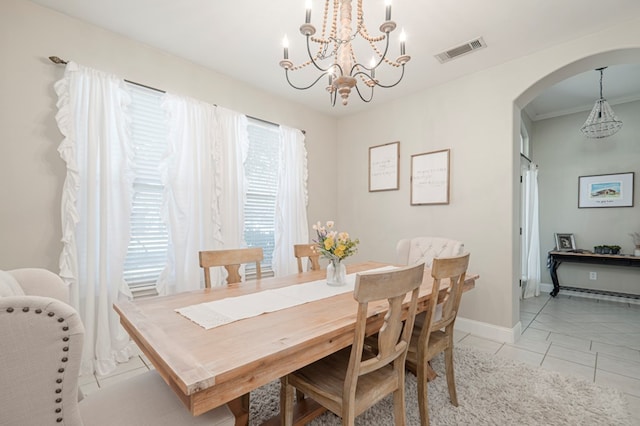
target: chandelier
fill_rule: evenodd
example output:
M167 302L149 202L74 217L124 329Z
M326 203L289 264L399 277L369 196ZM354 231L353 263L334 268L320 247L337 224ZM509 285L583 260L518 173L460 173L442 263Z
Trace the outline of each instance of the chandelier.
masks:
M286 35L283 41L284 49L284 58L279 65L284 68L287 81L294 89L303 90L311 88L326 76L329 84L326 88L330 95L331 103L334 107L338 93L346 106L351 91L354 87L362 101L368 102L372 100L375 87L391 88L398 84L404 76L404 65L411 59L405 52L405 36L403 30L400 36L400 56L394 60L388 59L390 34L396 27L396 23L391 20L391 0L386 0L385 20L379 27L381 35L371 36L364 22L363 0L356 0L357 6L354 31L352 20L352 0L325 0L321 34L316 36L316 28L311 23L311 1L307 0L305 23L300 26L300 33L306 37L308 60L296 66L289 60L288 41ZM320 74L307 86L293 85L289 74L310 66L315 67ZM383 84L376 77L376 70L383 64L391 68L402 68L399 76L395 82ZM368 66L358 61L353 44L357 40L370 47L372 57ZM333 13L328 14L331 4Z
M608 67L603 67L595 70L600 72L600 97L596 102L591 112L583 126L582 125L581 130L588 138L604 138L613 135L621 129L623 123L617 118L609 104L603 96L603 70Z

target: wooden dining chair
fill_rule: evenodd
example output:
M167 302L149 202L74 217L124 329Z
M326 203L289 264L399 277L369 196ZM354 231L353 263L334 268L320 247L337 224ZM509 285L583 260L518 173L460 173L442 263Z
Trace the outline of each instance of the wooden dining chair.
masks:
M418 388L418 399L421 422L421 426L429 425L428 406L428 363L433 357L441 352L445 352L445 367L447 384L451 402L454 406L458 406L454 375L453 350L454 325L460 303L470 255L468 253L460 256L445 258L434 258L431 270L431 274L433 278L433 295L439 292L445 285L449 285L443 298L433 297L429 302L424 321L421 327L417 323L414 328L406 360L406 367L417 376ZM442 317L436 319L436 307L439 302L442 307Z
M282 378L281 395L281 414L284 425L291 425L293 421L293 389L299 390L341 418L344 425L354 425L355 417L393 392L395 425L404 425L406 420L404 396L405 369L404 365L417 307L418 295L424 272L424 264L383 272L357 274L353 298L358 302L355 334L352 346L328 356ZM364 344L370 302L376 306L388 306L389 311L376 322L378 333L378 350L372 351ZM402 305L407 295L411 294L407 317L403 317L406 307Z
M261 268L260 263L263 259L263 249L260 247L251 247L253 248L199 251L199 259L200 265L204 270L205 284L205 288L211 288L210 267L223 266L228 271L227 284L229 284L241 282L242 278L239 272L240 264L255 262L256 268L256 279L261 279ZM242 411L248 413L250 408L250 393L240 396L240 403Z
M240 264L255 262L256 266L256 278L261 279L261 270L260 263L263 259L263 249L259 247L251 247L253 248L199 251L199 258L200 266L204 268L205 288L211 288L210 267L223 266L228 271L227 284L241 282L242 278L239 272Z
M310 262L311 266L311 270L315 271L320 269L320 265L319 260L320 252L316 248L316 244L294 244L294 255L297 260L298 270L299 274L303 272L303 265L302 260L307 257Z

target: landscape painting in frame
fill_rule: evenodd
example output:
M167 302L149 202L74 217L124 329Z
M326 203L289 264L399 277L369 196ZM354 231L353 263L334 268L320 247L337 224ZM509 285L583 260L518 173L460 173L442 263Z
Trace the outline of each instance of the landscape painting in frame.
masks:
M587 176L583 176L579 177L579 197L578 208L584 208L613 207L633 207L633 192L634 172Z

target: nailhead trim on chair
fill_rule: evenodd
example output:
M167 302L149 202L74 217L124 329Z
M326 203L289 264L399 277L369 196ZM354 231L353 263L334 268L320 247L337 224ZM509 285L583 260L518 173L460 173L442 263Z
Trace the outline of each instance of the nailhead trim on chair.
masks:
M68 356L64 356L60 360L64 364L57 369L57 371L61 376L55 382L61 386L56 388L55 392L57 396L62 393L62 387L65 369L64 365L68 360ZM55 410L56 415L62 413L62 399L60 395L55 399L55 403L59 405ZM66 319L61 317L57 319L57 323L66 323ZM69 351L69 346L67 345L62 347L63 354ZM62 423L64 417L60 416L56 418L56 423ZM14 307L9 307L5 310L9 313L15 312ZM55 312L48 312L47 316L53 319L55 316ZM30 307L23 307L22 312L26 313L30 312ZM39 308L32 311L36 314L41 314L43 311ZM69 336L65 336L61 339L65 343L69 341ZM63 325L62 330L65 332L69 330L68 325Z

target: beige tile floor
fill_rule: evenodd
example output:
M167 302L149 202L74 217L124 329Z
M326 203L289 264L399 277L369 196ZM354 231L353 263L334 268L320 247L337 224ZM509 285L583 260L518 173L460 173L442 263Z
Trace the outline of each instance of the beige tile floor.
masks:
M560 293L555 299L545 294L522 302L520 315L523 331L522 336L517 343L512 344L490 340L462 332L456 334L457 345L470 346L483 351L562 373L579 377L601 385L621 389L626 395L633 418L640 426L640 303L624 301L610 301ZM108 376L81 376L80 381L81 389L86 395L112 383L132 377L153 367L142 353L126 363L119 365L118 369Z

